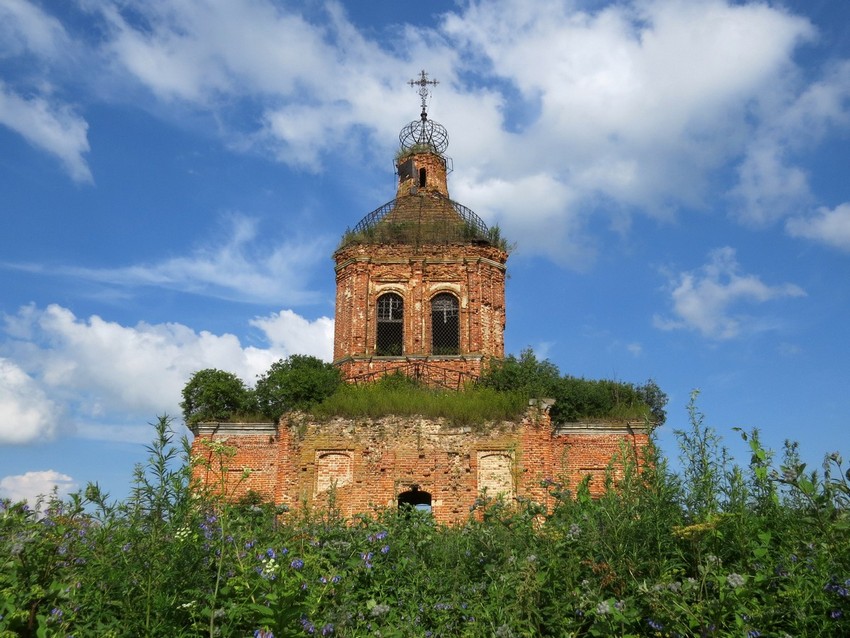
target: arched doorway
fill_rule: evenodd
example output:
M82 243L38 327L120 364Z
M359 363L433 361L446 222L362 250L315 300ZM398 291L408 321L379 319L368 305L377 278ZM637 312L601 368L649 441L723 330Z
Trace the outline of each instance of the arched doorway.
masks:
M425 491L418 490L418 486L412 486L411 490L403 492L398 495L398 506L400 511L407 509L414 509L426 512L431 513L432 509L432 505L431 494Z

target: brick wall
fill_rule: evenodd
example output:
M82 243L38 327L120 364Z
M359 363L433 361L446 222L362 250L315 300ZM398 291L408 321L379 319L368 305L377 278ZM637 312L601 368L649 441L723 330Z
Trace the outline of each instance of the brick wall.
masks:
M388 244L370 245L355 244L344 247L335 254L337 288L334 351L334 358L346 377L395 367L398 362L376 360L376 310L378 297L388 291L400 295L404 303L402 360L427 357L437 368L478 376L485 359L504 356L505 302L504 294L506 253L497 247L469 244L431 245ZM449 292L458 299L460 316L459 355L455 357L435 356L431 349L431 298L443 292Z
M396 508L399 495L414 489L430 494L434 518L441 523L463 522L485 487L488 496L523 497L550 504L547 490L541 483L548 479L575 486L588 474L592 475L591 493L600 493L606 468L624 444L628 449L639 450L649 442L643 424L609 423L580 423L554 429L545 411L531 409L522 421L501 423L474 430L449 426L442 421L408 417L388 417L376 420L340 418L318 423L301 414L286 415L280 424L202 424L196 427L193 454L213 461L211 470L199 467L195 474L215 487L222 475L233 497L253 490L276 503L297 507L304 503L319 508L326 506L332 493L336 505L346 517L384 507ZM236 450L220 470L210 449L210 441L223 444ZM243 467L252 471L244 478Z

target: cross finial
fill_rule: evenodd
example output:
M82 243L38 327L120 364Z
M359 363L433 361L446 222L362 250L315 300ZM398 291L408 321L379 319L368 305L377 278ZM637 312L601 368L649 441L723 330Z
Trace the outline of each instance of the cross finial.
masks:
M428 87L430 85L435 86L439 83L436 79L432 80L428 80L428 74L425 70L420 70L419 79L411 80L407 83L412 87L419 86L418 92L421 99L421 106L422 110L421 117L424 122L427 118L427 114L426 110L427 104L427 99L430 94Z

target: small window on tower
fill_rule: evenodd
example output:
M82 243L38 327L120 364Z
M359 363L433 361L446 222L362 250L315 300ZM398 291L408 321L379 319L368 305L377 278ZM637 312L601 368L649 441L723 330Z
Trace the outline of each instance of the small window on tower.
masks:
M426 187L426 169L424 168L420 168L419 171L419 187L423 187L422 188Z
M431 310L432 354L437 355L459 355L459 307L457 298L447 292L436 295L431 301Z
M409 159L398 165L398 173L401 181L408 179L412 179L414 170L413 161L412 159Z
M401 356L403 349L403 300L400 295L393 293L387 293L377 299L376 356Z

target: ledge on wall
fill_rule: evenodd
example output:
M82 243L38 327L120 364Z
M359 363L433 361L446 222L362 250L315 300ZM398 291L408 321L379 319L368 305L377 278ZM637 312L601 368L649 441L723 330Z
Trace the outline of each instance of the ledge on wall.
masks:
M633 435L638 434L648 434L652 429L654 423L643 421L621 421L601 420L599 421L581 421L561 423L557 424L554 428L554 435L572 435L576 434L593 435L618 434L618 435L627 434Z
M203 422L192 425L188 427L195 436L204 435L259 435L265 434L276 435L278 431L278 424L271 422L256 422L250 423L228 422Z

